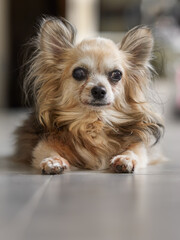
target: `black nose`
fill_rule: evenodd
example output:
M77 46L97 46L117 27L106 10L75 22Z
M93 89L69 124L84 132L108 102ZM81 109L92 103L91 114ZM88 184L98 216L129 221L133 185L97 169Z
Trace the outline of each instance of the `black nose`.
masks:
M93 94L94 99L99 99L99 100L104 98L106 94L106 90L105 87L100 86L96 86L91 89L92 96Z

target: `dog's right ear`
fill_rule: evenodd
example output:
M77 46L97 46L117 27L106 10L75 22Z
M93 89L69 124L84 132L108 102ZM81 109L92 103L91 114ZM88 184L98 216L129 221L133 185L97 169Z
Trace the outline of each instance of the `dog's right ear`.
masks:
M62 18L61 19L55 18L47 18L43 19L41 24L39 36L39 49L45 53L50 54L54 57L55 57L59 56L62 52L68 48L72 48L74 44L76 33L76 29L66 20Z

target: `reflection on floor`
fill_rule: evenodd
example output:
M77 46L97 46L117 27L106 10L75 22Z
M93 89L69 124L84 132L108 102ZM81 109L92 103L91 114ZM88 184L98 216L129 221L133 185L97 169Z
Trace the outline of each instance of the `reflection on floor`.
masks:
M162 240L168 239L178 240L180 235L180 230L179 226L180 218L180 153L180 122L172 121L168 123L166 133L163 144L164 153L171 161L157 166L152 166L135 174L115 174L85 171L67 172L59 176L46 176L40 175L30 167L17 165L8 161L7 155L12 153L12 147L13 142L11 133L15 126L24 118L24 114L8 112L0 114L0 157L0 239L11 240L30 240L34 239L43 240L49 239L86 240L92 239L103 240L129 239L138 240Z

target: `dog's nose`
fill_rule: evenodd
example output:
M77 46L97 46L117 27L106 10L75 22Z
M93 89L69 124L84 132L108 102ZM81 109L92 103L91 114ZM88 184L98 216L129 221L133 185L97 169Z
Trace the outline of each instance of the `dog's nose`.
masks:
M94 98L95 99L100 100L104 98L106 94L106 90L105 87L100 86L96 86L92 88L91 91L92 95Z

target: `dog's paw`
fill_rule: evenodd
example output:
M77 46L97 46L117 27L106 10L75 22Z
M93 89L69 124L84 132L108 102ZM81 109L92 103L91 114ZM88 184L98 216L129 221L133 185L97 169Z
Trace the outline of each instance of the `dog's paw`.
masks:
M56 174L60 174L65 170L63 169L67 169L69 168L69 164L68 161L63 158L59 157L60 158L56 157L50 157L43 159L40 164L40 167L42 171L42 174L49 174L53 175Z
M110 165L113 170L114 171L118 173L133 173L137 162L137 158L135 154L127 154L122 155L118 155L112 158L111 161Z

